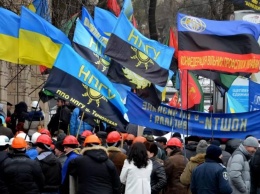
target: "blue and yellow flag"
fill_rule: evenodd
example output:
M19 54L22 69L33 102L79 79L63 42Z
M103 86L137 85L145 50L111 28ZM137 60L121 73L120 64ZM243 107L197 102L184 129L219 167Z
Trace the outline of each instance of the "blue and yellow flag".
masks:
M70 41L64 33L36 14L24 7L22 7L22 12L20 21L19 38L19 63L33 65L37 65L41 64L49 68L51 68L60 50L62 44L66 44L71 45Z
M122 9L121 13L122 11L128 19L129 20L131 21L132 20L133 12L133 8L132 1L130 0L124 0L124 3Z
M169 68L173 57L174 49L160 43L154 40L149 39L142 35L128 20L124 13L121 12L116 25L110 38L105 51L105 54L109 56L118 63L126 67L140 76L159 86L161 91L166 85L169 75Z
M100 71L96 69L93 65L83 58L75 51L71 47L67 45L63 45L53 67L53 68L57 68L61 71L65 72L70 75L79 80L84 84L90 87L102 95L111 102L114 106L118 108L122 114L126 113L127 110L124 105L119 94L112 84L105 75L103 75Z
M2 8L0 8L0 40L1 44L0 51L0 59L3 60L14 63L18 63L18 35L19 31L20 17L14 13L6 9Z
M49 7L48 0L33 0L31 4L30 4L28 8L32 11L46 20L51 23L51 20Z
M243 106L243 105L230 95L231 94L226 93L227 99L227 112L230 113L238 113L247 112L247 111Z
M111 60L108 56L104 55L104 53L105 47L87 30L84 27L80 20L78 20L76 26L74 33L73 42L73 46L74 50L84 58L94 65L98 69L103 73L106 74Z

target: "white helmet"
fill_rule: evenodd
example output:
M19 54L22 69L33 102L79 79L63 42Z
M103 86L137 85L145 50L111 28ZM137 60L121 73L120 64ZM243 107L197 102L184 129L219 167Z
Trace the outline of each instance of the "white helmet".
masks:
M10 145L9 144L9 138L8 137L4 135L0 135L0 146Z
M15 138L11 138L9 141L9 145L12 145L12 143L14 139Z
M37 139L41 134L42 133L36 132L34 133L33 134L31 138L31 142L34 144L35 144Z
M28 134L21 132L23 133L19 133L16 137L20 137L24 139L25 139L26 142L30 142L30 136L29 138Z
M31 103L31 107L35 109L39 110L39 102L38 101L34 101Z

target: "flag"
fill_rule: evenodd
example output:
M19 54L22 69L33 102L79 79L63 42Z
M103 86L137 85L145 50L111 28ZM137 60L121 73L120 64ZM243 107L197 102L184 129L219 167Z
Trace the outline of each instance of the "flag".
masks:
M102 30L98 30L97 27L96 27L93 19L89 13L86 8L82 7L82 15L81 19L82 23L87 30L99 41L101 45L105 47L106 46L108 42L108 38L104 36L100 33L101 31Z
M175 49L174 56L175 57L177 58L178 56L178 44L177 39L174 32L172 28L170 28L169 38L169 42L168 45L173 48Z
M51 68L60 50L61 44L66 44L70 45L70 41L65 34L51 24L36 14L24 7L22 7L21 20L20 18L19 41L19 63L27 64L32 65L37 65L41 64L49 68Z
M2 46L0 48L0 59L3 60L14 63L18 63L18 36L19 31L20 17L14 13L6 9L0 7L0 41Z
M174 51L174 49L167 46L163 45L156 41L149 39L145 37L136 29L133 26L128 20L125 15L121 13L117 21L117 23L110 38L105 51L105 54L109 56L118 63L129 69L134 72L140 76L161 87L161 92L166 85L168 79L169 73L168 71L169 69Z
M110 37L111 34L115 25L116 25L117 19L112 13L106 10L100 8L96 6L94 12L94 22L96 27L104 34L108 37Z
M181 96L181 108L185 110L189 109L195 106L196 105L201 105L198 111L204 111L204 98L202 89L197 79L193 74L192 72L188 72L187 70L180 70L180 82L181 86L180 90Z
M79 14L80 13L75 13L77 14L72 15L72 17L66 22L61 26L61 31L62 31L68 36L71 29L77 18Z
M122 11L128 19L130 21L132 21L133 13L133 8L132 1L130 0L124 0L123 7L122 6Z
M116 16L119 16L120 12L120 7L117 2L117 0L108 0L107 2L107 6L109 10L113 12Z
M169 106L176 107L176 108L180 108L179 97L178 93L176 92L173 96L169 102Z
M76 26L73 39L73 46L74 50L84 58L94 65L98 69L103 73L106 75L108 67L109 67L110 63L110 58L104 54L105 47L87 30L84 27L80 20L78 20L76 24Z
M250 79L249 82L249 111L253 111L260 110L260 84L255 82Z
M51 19L49 7L48 2L48 0L34 0L29 4L28 8L33 12L45 19L47 21L51 23Z
M179 69L199 70L201 69L214 70L231 73L242 72L252 73L259 71L260 61L260 48L257 42L260 31L260 26L246 21L215 21L198 18L182 14L178 14L178 40L179 44L178 59L178 63Z
M79 80L84 84L98 92L103 96L116 107L119 109L122 114L126 113L127 110L122 102L120 95L118 93L106 76L102 74L99 70L96 69L93 65L83 58L77 53L71 47L67 45L63 45L59 54L56 60L52 70L52 72L54 68L58 70L54 72L60 71L61 73L64 72L73 77Z
M226 112L231 113L237 113L248 112L245 109L237 100L227 93L226 92L227 100L227 107L228 111Z
M232 0L231 2L235 5L239 5L237 6L242 7L246 9L250 9L252 10L259 11L260 9L260 5L258 0L250 0L252 1L246 0Z

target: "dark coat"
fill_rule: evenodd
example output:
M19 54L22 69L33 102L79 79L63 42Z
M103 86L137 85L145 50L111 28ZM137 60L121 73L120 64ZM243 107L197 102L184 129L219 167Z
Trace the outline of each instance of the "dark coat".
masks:
M250 194L260 194L260 150L259 148L251 159L250 164L249 162L250 166L251 180L251 189Z
M27 111L28 107L26 103L24 102L19 102L19 103L15 105L15 109L13 114L11 116L11 125L10 123L11 128L12 132L13 130L13 134L17 133L16 132L16 125L20 122L24 123L26 118L28 117L28 113Z
M153 167L151 175L151 193L154 194L159 194L160 191L166 186L167 182L166 174L165 171L164 167L159 161L156 157L152 157L154 158L150 158L153 164Z
M222 164L220 158L219 161L215 161L211 159L206 158L205 162L200 165L196 168L194 170L192 173L191 186L190 186L192 193L193 194L230 194L232 193L232 189L229 184L228 179L228 175L225 166Z
M109 154L109 158L114 164L117 170L118 174L119 175L120 175L122 168L124 164L124 160L127 158L126 154L122 153L122 152L119 148L115 147L111 146L113 147L108 147L107 150Z
M186 158L189 160L191 160L189 159L197 154L196 151L196 150L198 143L199 142L192 142L190 143L185 146L185 150L183 151L187 152L184 154L186 154Z
M5 163L8 163L11 159L9 157L8 153L5 151L0 151L0 193L3 194L9 194L8 187L7 189L6 179L5 179L6 177L4 175L4 169Z
M181 152L178 152L166 159L164 164L165 170L167 177L167 184L165 190L165 194L184 194L188 193L188 187L183 185L180 181L180 177L188 161L187 158L184 157Z
M84 148L81 152L82 156L76 158L70 162L68 170L69 174L78 179L78 190L77 194L119 194L120 184L120 180L115 166L112 161L108 158L108 154L105 148L100 146L94 146L96 147Z
M9 163L5 162L4 169L4 174L9 192L11 193L9 194L36 194L40 193L40 191L44 184L44 176L40 167L39 163L33 160L29 159L29 157L23 153L19 153L18 155L17 153L13 155L13 157L7 162Z
M4 135L8 137L10 139L14 137L14 135L11 129L3 126L4 125L0 124L0 135Z
M37 156L36 160L40 163L41 168L45 177L44 188L43 186L42 192L58 192L61 182L61 164L55 155L51 152L42 152L41 154Z

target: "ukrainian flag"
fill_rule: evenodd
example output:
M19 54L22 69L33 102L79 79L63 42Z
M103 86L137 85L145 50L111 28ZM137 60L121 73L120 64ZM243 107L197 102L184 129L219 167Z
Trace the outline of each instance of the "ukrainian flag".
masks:
M19 63L25 64L36 65L42 64L50 69L53 65L55 60L60 50L62 44L66 44L71 45L70 41L64 33L36 14L32 12L28 9L22 6L22 12L20 21L19 38Z
M18 35L19 29L20 17L14 13L10 11L3 8L0 8L0 40L1 44L0 51L0 59L3 60L14 63L18 63Z

